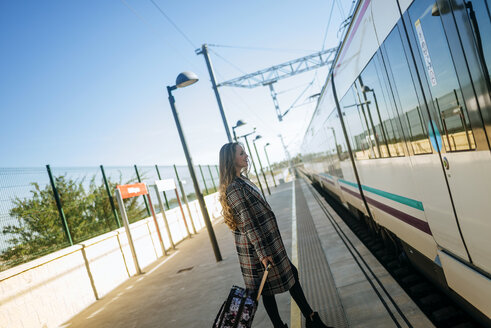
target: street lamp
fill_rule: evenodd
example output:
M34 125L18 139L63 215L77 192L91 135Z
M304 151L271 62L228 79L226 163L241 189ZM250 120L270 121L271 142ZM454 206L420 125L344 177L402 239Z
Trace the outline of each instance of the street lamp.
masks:
M246 123L241 120L238 120L235 126L232 127L234 137L234 141L237 142L237 138L236 136L235 129L246 124Z
M379 120L382 133L385 143L388 153L389 157L391 156L390 154L390 150L388 145L388 141L384 126L382 120L377 100L376 95L374 90L366 85L362 85L362 92L364 95L366 101L367 101L366 96L366 92L371 92L374 98L377 113ZM382 154L379 155L382 157ZM368 105L367 103L367 107L368 109ZM379 152L380 154L380 149Z
M247 134L238 137L240 138L244 138L246 142L247 147L249 156L253 165L254 171L258 181L259 186L263 195L264 199L266 199L262 186L255 164L248 142L247 137L255 133L256 128L253 128L255 129L251 132Z
M282 134L280 133L278 136L280 139L286 155L289 165L289 171L292 177L292 180L295 180L295 173L293 163L291 159L290 154L284 142Z
M257 156L261 172L263 176L266 185L267 191L268 189L268 194L271 195L271 194L267 181L260 159L255 142L263 137L260 136L262 135L257 135L253 141L254 148Z
M341 157L337 141L335 130L334 128L330 126L326 126L326 129L330 129L332 131L334 139L335 145L336 150L339 161L341 161Z
M275 180L274 175L272 171L271 165L269 159L266 149L266 147L270 145L270 143L266 143L264 147L264 151L266 156L267 161L271 176L272 176L275 187L277 187L276 181Z
M370 101L361 102L361 100L360 99L360 103L355 103L350 105L344 106L342 107L345 108L349 108L354 107L361 108L361 112L367 129L368 129L367 141L369 146L369 150L371 154L375 157L375 153L373 149L372 142L372 134L375 141L376 141L376 145L379 150L380 150L378 144L378 140L376 137L376 133L375 128L371 119L371 115L369 110L368 112L370 119L371 124L369 124L365 110L363 105L367 105L370 104ZM365 148L361 145L363 152ZM360 115L358 109L357 111L358 115ZM343 116L345 116L345 112L343 112ZM370 130L369 126L371 126L372 130ZM362 121L361 116L360 117L360 121Z
M172 86L167 86L168 96L169 101L173 115L182 145L195 191L201 210L208 232L215 256L217 262L221 261L222 259L215 235L213 229L202 193L201 193L192 162L192 160L185 139L175 105L175 100L172 94L172 91L178 88L182 88L192 84L198 81L198 78L196 74L192 72L183 72L178 75L176 79L176 85Z

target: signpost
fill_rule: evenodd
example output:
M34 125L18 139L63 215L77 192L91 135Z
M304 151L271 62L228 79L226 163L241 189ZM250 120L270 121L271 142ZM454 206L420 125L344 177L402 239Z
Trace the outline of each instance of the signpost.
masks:
M197 232L192 216L187 197L183 184L187 183L186 182L185 180L181 180L179 177L178 171L177 170L176 165L174 165L174 169L179 186L181 191L182 197L187 208L190 219L194 233L195 235Z
M172 236L168 222L165 211L163 203L158 186L156 185L154 185L155 190L157 195L158 200L164 222L167 232L170 243L172 248L175 249L175 245L173 241Z
M149 203L159 239L164 255L166 252L160 232L160 231L155 214L148 191L144 183L136 183L134 184L122 185L118 185L115 192L125 229L130 249L132 254L135 267L137 274L141 274L142 272L138 262L133 240L129 226L129 222L125 208L123 200L124 199L140 196L146 196Z
M181 211L182 216L185 226L189 238L191 238L191 233L188 226L184 212L179 196L176 185L174 179L167 179L163 180L156 180L155 183L157 190L160 192L171 190L174 190L176 195L177 200Z

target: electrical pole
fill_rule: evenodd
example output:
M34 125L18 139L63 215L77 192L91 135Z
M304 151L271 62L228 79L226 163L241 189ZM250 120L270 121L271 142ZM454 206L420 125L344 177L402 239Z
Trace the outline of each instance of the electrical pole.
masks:
M232 138L229 129L226 119L221 100L218 90L216 80L214 74L213 68L211 62L208 52L208 48L206 44L203 44L202 47L195 50L196 54L203 54L206 62L210 77L212 85L217 101L222 119L225 129L227 136L229 142L232 142Z
M280 134L278 135L281 140L282 145L284 149L284 151L287 157L287 159L289 163L289 169L291 176L292 174L292 179L295 179L294 173L292 160L291 159L290 154L285 144L284 143L283 136Z

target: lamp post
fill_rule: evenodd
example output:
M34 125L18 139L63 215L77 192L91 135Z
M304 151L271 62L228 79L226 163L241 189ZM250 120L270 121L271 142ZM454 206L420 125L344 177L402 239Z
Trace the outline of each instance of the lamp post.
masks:
M280 133L278 136L280 139L286 155L289 165L289 171L292 177L292 180L295 180L295 175L294 166L290 156L290 154L284 142L282 134Z
M212 87L214 91L217 101L222 119L225 129L227 136L229 142L232 142L231 136L229 130L228 124L226 119L217 85L211 61L208 52L208 46L204 43L201 48L195 50L196 54L203 54L206 62L212 84Z
M213 228L209 216L204 199L199 187L191 157L187 146L175 105L175 100L171 92L176 89L188 86L198 81L198 78L196 74L192 72L183 72L178 75L176 79L176 85L172 86L167 86L168 96L169 101L173 115L182 145L195 191L208 232L215 256L217 262L221 261L222 259Z
M358 98L361 108L363 112L365 111L364 106L365 104L367 108L368 117L370 121L370 124L372 128L373 134L378 152L379 156L382 157L381 149L377 134L369 106L370 103L367 98L365 93L362 92L364 98L364 102L363 103L358 92L356 94ZM359 75L358 80L360 86L364 86L363 81L361 75L360 77Z
M249 133L239 137L239 138L243 137L245 139L248 150L249 157L251 158L251 162L252 162L255 173L258 180L258 183L264 198L265 199L266 199L262 186L255 164L248 142L247 137L250 135L254 134L256 129L254 128L253 132Z
M246 123L241 120L238 120L235 126L232 127L234 139L235 142L237 142L237 137L235 131L235 129L246 124Z
M371 91L374 98L376 109L380 124L383 136L387 149L389 155L390 157L390 152L388 144L388 140L386 134L383 124L377 100L376 95L373 89L365 85L362 86L362 91L364 95L365 99L365 101L367 101L366 97L366 93ZM368 103L367 106L368 108Z
M256 154L259 164L261 172L263 176L266 185L267 191L268 189L268 194L271 195L271 194L267 181L266 176L264 173L264 172L257 149L255 142L263 137L260 136L262 135L257 135L253 140L253 144Z
M369 146L369 150L371 154L375 157L375 153L373 149L372 142L372 138L370 137L372 133L370 129L370 126L371 126L374 136L375 134L375 130L373 124L370 125L366 114L365 110L363 105L369 104L370 102L371 101L367 101L359 104L357 103L345 106L343 106L343 110L345 108L349 108L354 107L361 108L361 112L367 129L368 129L367 141ZM363 144L361 142L360 147L364 150ZM378 140L376 144L378 148ZM345 114L345 112L343 112L343 117ZM362 121L361 116L360 117L360 121ZM358 114L359 116L359 111ZM356 144L356 139L355 142Z
M275 187L277 187L277 186L274 176L269 159L266 149L266 147L270 145L270 143L266 143L264 147L264 151L266 156L267 161L271 176L272 176Z
M336 135L335 130L334 128L330 126L326 126L326 129L330 129L332 131L334 139L336 151L339 161L341 161L341 156L340 154L338 145Z

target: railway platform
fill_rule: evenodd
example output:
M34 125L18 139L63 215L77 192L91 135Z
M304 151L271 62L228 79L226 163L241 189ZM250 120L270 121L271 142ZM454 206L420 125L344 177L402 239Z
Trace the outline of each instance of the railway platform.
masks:
M292 261L299 268L300 280L308 300L314 310L318 311L324 322L335 327L434 327L416 305L312 187L300 178L295 181L282 184L272 190L272 195L267 197L275 213L285 245ZM207 234L204 230L178 245L177 249L144 269L142 275L133 276L106 296L60 326L68 328L91 327L111 327L211 327L217 313L231 286L243 284L232 235L227 226L220 221L214 226L223 261L216 263ZM300 312L287 292L277 296L278 307L283 320L290 327L304 327ZM273 327L261 303L252 327Z

